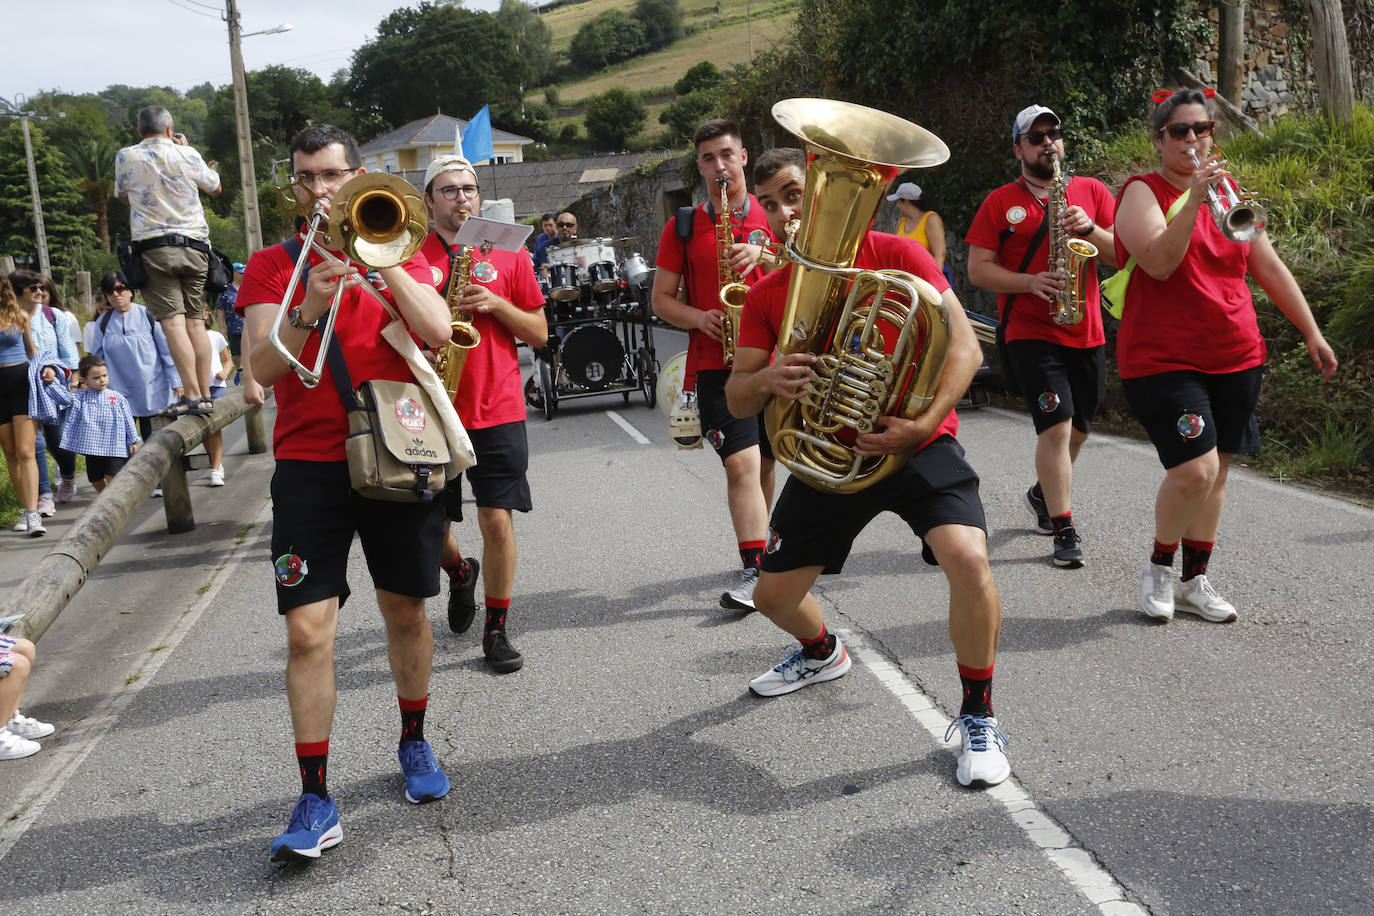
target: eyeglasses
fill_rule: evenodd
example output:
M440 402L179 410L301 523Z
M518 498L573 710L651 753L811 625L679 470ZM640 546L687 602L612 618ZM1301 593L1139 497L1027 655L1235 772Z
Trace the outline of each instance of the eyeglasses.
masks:
M303 171L296 173L293 177L294 181L303 187L312 188L317 180L322 181L327 187L335 184L348 174L358 170L354 168L344 169L345 170L328 169L317 172Z
M1167 132L1172 139L1179 140L1185 139L1190 131L1199 139L1205 138L1211 135L1214 129L1215 122L1210 120L1197 122L1180 122L1168 124L1159 131L1161 135Z
M561 221L556 223L557 227L562 228L570 228L574 229L578 226L576 222L563 222Z
M459 186L449 186L432 189L442 196L445 200L452 201L456 200L460 194L466 198L471 198L476 196L479 191L479 187L475 185L463 185Z
M1057 142L1064 136L1061 128L1052 128L1052 129L1031 131L1025 134L1025 138L1031 145L1036 146L1041 145L1047 137L1052 142Z

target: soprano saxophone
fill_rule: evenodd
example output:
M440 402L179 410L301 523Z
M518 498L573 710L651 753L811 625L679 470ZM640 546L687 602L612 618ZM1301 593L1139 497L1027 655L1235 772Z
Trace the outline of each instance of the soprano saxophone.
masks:
M1098 254L1097 247L1083 239L1071 238L1061 223L1068 206L1067 189L1070 178L1062 169L1058 157L1052 153L1053 170L1046 215L1048 222L1050 267L1066 279L1065 287L1050 302L1050 317L1057 325L1072 326L1081 323L1085 314L1086 287L1088 274L1096 269L1094 261Z
M719 300L722 311L722 347L724 364L728 367L732 365L743 308L748 288L730 268L731 247L735 243L733 225L728 195L728 180L721 177L718 181L720 193L720 217L716 230L718 265Z

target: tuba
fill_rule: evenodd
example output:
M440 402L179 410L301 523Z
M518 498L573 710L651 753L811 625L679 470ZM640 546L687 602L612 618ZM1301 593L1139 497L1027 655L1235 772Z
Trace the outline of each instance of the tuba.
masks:
M280 331L312 250L326 261L345 263L317 241L321 225L327 220L326 240L331 248L344 252L347 258L369 268L386 268L403 264L419 249L427 233L427 214L417 189L401 178L386 173L364 173L346 181L334 196L328 208L308 189L298 186L276 187L284 212L308 219L308 230L269 336L272 345L308 389L316 387L320 381L345 285L339 283L326 318L314 367L307 367L281 342ZM364 276L361 287L389 309L390 305Z
M1080 324L1084 318L1088 276L1096 270L1093 260L1098 256L1098 247L1082 239L1070 238L1061 223L1068 206L1067 200L1068 174L1064 172L1057 156L1052 153L1053 170L1046 210L1049 238L1049 266L1066 279L1066 286L1050 302L1050 315L1055 324L1070 326Z
M1207 192L1208 206L1219 229L1229 241L1240 244L1253 241L1267 226L1267 212L1261 205L1242 196L1238 185L1228 176L1222 176L1218 182L1221 193L1209 186ZM1188 153L1196 169L1201 169L1202 165L1195 149L1189 148ZM1217 156L1221 155L1220 149L1214 146L1212 150Z
M806 395L798 402L775 397L765 406L765 418L775 457L810 487L830 492L852 493L878 482L903 467L910 455L859 456L850 448L855 436L875 430L878 416L918 417L932 402L949 349L949 315L937 291L925 281L901 270L858 270L852 267L890 181L906 168L935 166L949 159L949 150L938 137L908 121L874 109L835 100L794 98L777 102L771 113L782 127L803 141L809 162L800 224L789 228L784 256L794 263L776 352L811 352L818 357Z
M731 269L729 264L731 247L734 243L734 231L728 195L728 181L722 177L718 181L720 193L720 215L716 230L718 265L719 302L722 310L722 338L723 360L726 367L732 366L741 316L748 288Z

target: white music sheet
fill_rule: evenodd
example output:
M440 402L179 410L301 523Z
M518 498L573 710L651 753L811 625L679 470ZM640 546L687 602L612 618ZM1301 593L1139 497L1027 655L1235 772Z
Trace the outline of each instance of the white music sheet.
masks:
M468 245L480 247L489 242L492 248L509 251L518 251L523 245L525 240L533 230L533 226L510 223L478 217L470 217L463 222L454 241L454 245Z

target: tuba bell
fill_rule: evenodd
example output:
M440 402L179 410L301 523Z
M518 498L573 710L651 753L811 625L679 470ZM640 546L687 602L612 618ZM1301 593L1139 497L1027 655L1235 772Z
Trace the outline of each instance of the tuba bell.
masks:
M775 397L765 406L765 418L775 457L809 486L830 492L852 493L878 482L903 467L910 455L859 456L851 448L855 436L875 430L878 416L918 417L932 402L947 356L950 331L948 312L933 286L910 273L896 270L859 270L852 266L889 184L903 169L935 166L949 159L949 150L937 136L903 119L871 108L834 100L794 98L774 104L772 115L781 126L804 142L808 165L800 225L790 227L784 255L794 263L776 352L811 352L818 357L806 395L798 402Z

